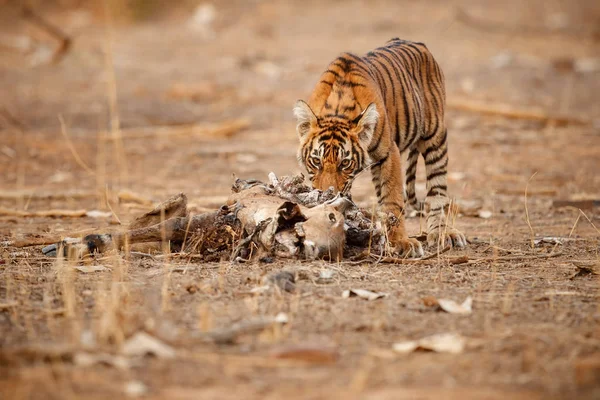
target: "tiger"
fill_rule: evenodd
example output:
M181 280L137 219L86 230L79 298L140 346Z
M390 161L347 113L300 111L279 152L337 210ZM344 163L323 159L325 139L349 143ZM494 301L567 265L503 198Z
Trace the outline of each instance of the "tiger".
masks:
M418 240L407 235L404 218L405 201L426 214L427 243L431 246L448 244L462 249L468 243L463 233L448 224L447 214L450 203L447 190L448 148L445 118L445 79L440 67L424 43L393 38L384 45L362 56L347 52L334 59L320 77L308 101L298 100L292 110L297 120L296 129L300 144L297 155L299 163L305 168L314 188L325 190L333 186L336 192L346 191L356 176L365 169L370 169L379 207L384 214L391 215L386 226L389 243L396 254L411 258L424 256L423 247ZM417 198L415 188L417 164L420 155L424 158L427 178L425 199L422 204ZM407 154L406 191L403 177L402 154Z

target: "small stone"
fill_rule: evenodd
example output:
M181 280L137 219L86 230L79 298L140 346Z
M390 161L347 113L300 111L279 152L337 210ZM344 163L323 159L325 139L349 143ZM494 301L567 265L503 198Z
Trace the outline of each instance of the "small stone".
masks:
M130 381L125 384L125 388L124 390L126 395L130 397L138 397L142 396L148 392L148 388L147 387L143 382L139 381Z

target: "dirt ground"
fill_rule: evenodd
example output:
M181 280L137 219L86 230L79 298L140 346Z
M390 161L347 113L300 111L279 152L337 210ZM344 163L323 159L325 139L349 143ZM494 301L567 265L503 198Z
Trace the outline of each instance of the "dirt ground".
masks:
M365 52L395 37L425 42L443 68L447 80L451 194L464 208L455 225L472 241L467 250L452 250L428 261L394 265L372 262L205 263L191 256L151 257L138 253L101 255L89 263L106 269L83 273L69 263L43 257L40 247L0 247L0 399L137 397L180 399L271 398L460 399L598 398L600 394L600 284L599 278L600 206L592 201L559 208L555 201L600 200L600 6L595 1L288 1L218 1L195 12L196 3L184 2L178 7L132 1L133 8L116 7L108 26L100 5L71 1L35 9L72 38L71 48L54 64L47 59L58 42L31 20L23 17L14 1L0 1L0 240L78 235L96 229L111 230L173 194L185 191L195 212L217 208L229 194L233 177L265 179L270 171L283 175L301 171L295 159L297 142L291 108L297 98L306 98L327 63L342 51ZM457 354L420 351L403 355L393 351L393 344L449 331L466 337L465 349ZM231 344L206 343L201 333L283 313L289 322L245 335ZM126 340L142 330L175 350L167 355L142 357L123 355ZM298 273L295 292L257 291L263 276L282 270ZM51 218L13 212L55 210L112 210L110 217ZM474 311L469 315L448 314L428 304L432 297L461 301L472 295ZM371 208L376 198L366 173L352 189L355 201ZM356 287L389 294L381 299L342 298L342 291ZM465 110L473 104L525 114L522 119ZM409 233L419 234L420 219L408 218ZM531 243L542 237L560 238L560 243ZM451 261L465 254L469 262L454 265Z

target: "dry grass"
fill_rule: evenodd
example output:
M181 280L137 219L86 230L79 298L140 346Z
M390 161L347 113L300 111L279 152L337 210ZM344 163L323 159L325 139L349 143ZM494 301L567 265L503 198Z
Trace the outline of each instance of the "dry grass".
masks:
M552 67L557 58L580 59L593 55L585 45L554 32L555 43L535 37L508 41L498 30L474 36L473 27L451 21L453 5L414 5L410 17L398 11L392 21L385 18L398 4L356 5L352 13L328 5L312 10L295 3L238 4L230 1L217 6L216 40L204 42L187 29L182 19L166 19L156 26L116 25L110 0L103 0L104 20L91 22L100 34L87 31L57 66L25 71L7 68L0 82L13 85L24 96L1 116L0 168L7 173L0 182L0 207L17 213L0 217L0 240L14 242L0 249L0 398L124 397L127 383L142 381L148 398L238 398L240 392L251 398L332 398L332 392L354 398L592 398L598 394L600 283L598 275L575 268L580 263L593 266L600 262L599 211L550 207L552 198L600 197L596 172L600 146L596 128L586 123L598 118L597 72L563 75ZM159 249L130 249L79 261L73 253L62 259L43 258L39 246L17 248L18 238L36 242L97 229L121 229L105 220L53 218L39 211L108 209L121 226L154 203L182 190L198 201L197 210L214 206L200 200L227 196L232 175L265 179L268 172L291 173L297 168L294 157L296 143L287 105L304 95L333 54L345 50L363 51L392 36L417 36L433 12L447 29L428 44L444 66L450 98L476 97L477 104L511 104L513 114L530 118L515 120L472 109L450 112L451 171L463 172L465 176L451 183L451 193L461 200L478 200L494 213L489 220L448 212L448 222L467 234L472 243L466 251L451 250L440 243L430 256L418 261L379 258L331 263L276 260L273 264L205 263L194 254L172 253L165 239ZM391 351L393 342L453 331L468 338L466 351L456 355L419 352L402 356ZM169 100L168 89L179 82L210 80L235 93L202 100ZM122 353L128 339L142 330L175 349L174 358L127 356ZM462 299L473 296L472 316L446 314L427 304L426 298ZM295 272L296 288L291 294L277 287L264 288L266 275L283 270ZM374 203L367 173L352 188L356 201L368 208ZM360 288L389 294L375 301L341 297L342 290ZM516 55L510 67L496 68L490 60L507 49ZM509 7L485 11L500 21L514 18ZM361 35L351 40L332 31L338 23ZM591 21L571 10L566 10L584 33ZM535 238L560 236L562 244L535 245ZM521 17L538 13L547 5L536 1ZM418 232L421 221L410 217L406 223L411 234ZM545 109L541 123L522 110ZM70 29L68 13L49 13ZM80 272L75 266L104 266L96 272ZM308 36L294 28L306 24L317 32ZM81 354L92 355L102 361L83 364ZM268 63L282 69L278 78L269 74ZM272 323L279 313L287 316L287 324ZM558 123L567 115L566 122L585 120L584 125ZM0 54L0 59L14 62L15 55ZM42 81L32 96L27 89ZM3 92L0 102L13 101ZM320 36L322 50L313 43Z

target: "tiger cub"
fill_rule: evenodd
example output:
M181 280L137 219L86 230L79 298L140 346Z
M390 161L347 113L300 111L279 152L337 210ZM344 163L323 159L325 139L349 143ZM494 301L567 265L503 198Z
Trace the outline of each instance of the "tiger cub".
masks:
M333 61L322 75L307 103L299 99L294 108L300 145L297 158L305 167L314 187L324 190L332 187L337 191L343 190L362 169L370 167L379 205L382 211L393 214L392 222L387 227L389 240L396 252L409 257L423 256L422 244L407 235L404 220L404 187L401 153L408 152L406 191L407 201L416 208L421 208L414 191L418 156L424 156L427 179L427 194L424 203L426 218L428 245L448 242L457 247L465 247L466 239L462 233L447 225L446 213L450 202L447 193L447 174L448 158L447 131L444 119L445 99L445 84L441 69L425 45L396 38L362 57L349 53L344 53Z

